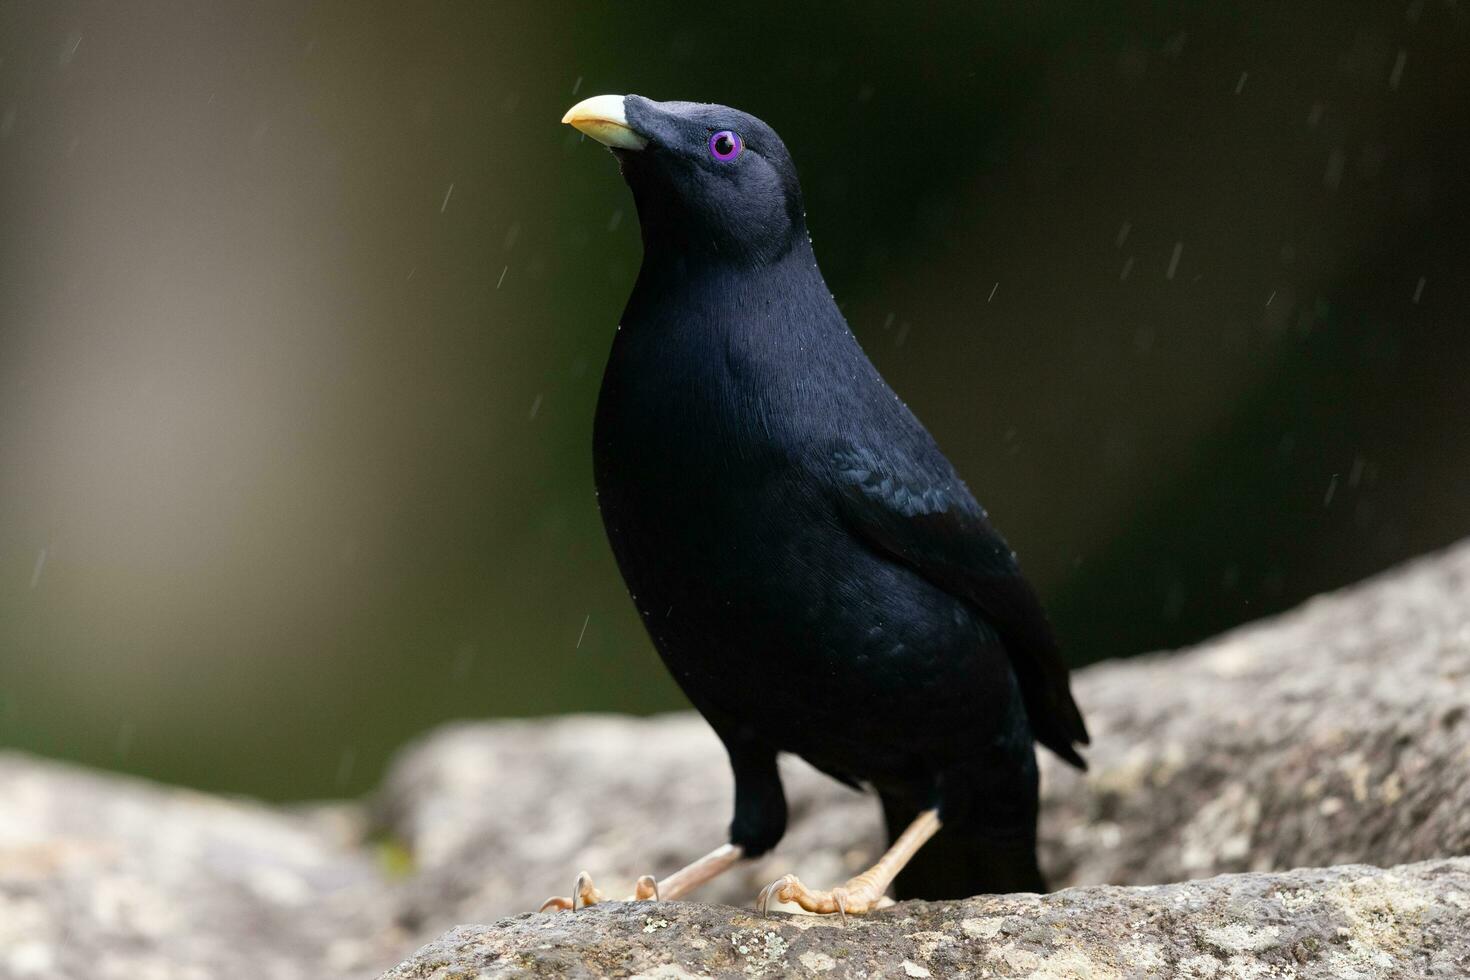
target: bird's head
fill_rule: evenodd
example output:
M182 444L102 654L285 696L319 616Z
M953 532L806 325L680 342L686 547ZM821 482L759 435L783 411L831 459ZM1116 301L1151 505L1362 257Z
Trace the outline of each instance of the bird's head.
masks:
M701 255L756 265L772 262L806 237L801 194L795 168L782 141L772 129L754 116L722 105L685 102L657 102L635 95L603 95L587 99L570 108L562 120L610 148L620 160L621 170L634 195L647 254Z

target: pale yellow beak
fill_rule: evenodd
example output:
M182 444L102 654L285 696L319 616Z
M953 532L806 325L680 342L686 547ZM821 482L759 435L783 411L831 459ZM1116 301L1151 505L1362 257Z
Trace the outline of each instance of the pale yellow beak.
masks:
M568 124L606 146L629 150L640 150L647 146L648 140L633 131L627 122L623 95L599 95L581 101L568 110L562 119L563 123Z

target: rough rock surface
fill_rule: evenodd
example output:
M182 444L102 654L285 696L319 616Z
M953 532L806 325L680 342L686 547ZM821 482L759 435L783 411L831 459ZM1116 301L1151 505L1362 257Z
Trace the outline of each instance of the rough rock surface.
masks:
M1470 543L1183 652L1091 667L1076 675L1076 692L1095 736L1086 777L1043 753L1043 864L1055 885L1178 881L1229 872L1361 862L1384 866L1470 852ZM599 717L449 727L409 749L394 766L378 799L378 818L412 848L420 871L406 886L405 905L419 922L478 921L531 909L553 891L568 894L576 871L586 868L609 894L623 894L640 873L664 874L722 840L730 809L730 777L720 744L696 715L674 715L645 720ZM701 899L747 906L762 885L791 870L811 884L838 881L878 853L880 820L876 803L793 761L783 767L792 810L791 829L776 853L709 886Z
M0 756L0 979L203 980L227 977L279 980L362 977L400 957L414 939L392 927L392 901L375 861L359 844L358 824L349 811L332 808L294 814L247 801L224 799L6 754Z
M586 716L557 721L463 725L444 729L412 749L393 767L381 797L379 817L414 855L417 872L404 886L405 913L415 922L475 921L535 909L552 893L569 894L577 871L587 868L608 895L625 895L642 872L662 876L725 840L733 787L722 747L703 720L691 713L646 719ZM733 871L700 892L700 900L749 905L762 885L792 869L809 881L837 880L859 869L880 847L876 803L795 761L782 760L792 818L788 834L774 855Z
M1084 778L1058 764L1047 767L1043 833L1048 842L1044 863L1060 883L1157 883L1231 872L1360 862L1386 866L1438 857L1470 854L1470 547L1464 545L1337 593L1316 598L1293 612L1242 628L1185 653L1101 666L1080 673L1078 694L1096 738L1092 772Z
M677 903L612 903L574 914L523 915L486 926L457 927L390 972L382 980L439 980L609 976L689 980L698 977L996 977L1069 978L1179 977L1187 980L1265 978L1463 977L1470 969L1470 859L1407 865L1389 872L1358 865L1276 874L1244 874L1158 887L1081 887L1046 896L1016 895L937 903L905 903L843 927L830 919L780 915L765 918L731 907Z
M731 785L721 747L697 716L644 719L597 717L450 726L404 751L373 801L300 810L265 807L0 753L0 978L192 980L221 977L330 980L371 975L457 922L483 922L533 909L585 867L613 894L644 872L664 874L723 839ZM1470 543L1182 653L1090 668L1077 674L1077 692L1097 739L1085 778L1048 759L1044 765L1043 861L1056 885L1145 883L1356 862L1384 866L1470 854ZM457 930L398 976L478 976L481 963L555 973L547 943L570 943L567 963L661 976L782 969L889 976L955 975L949 955L989 975L1371 976L1470 975L1470 962L1447 928L1466 933L1467 867L1463 860L1376 871L1359 867L1228 878L1157 889L1082 888L1043 898L1015 896L929 906L909 903L838 933L816 918L760 920L727 907L673 904L599 909L575 916L528 916ZM729 875L698 897L740 906L777 875L793 870L814 885L839 881L879 850L876 803L792 761L786 768L792 828L774 855ZM395 877L375 853L377 835L394 838L413 855L412 873Z

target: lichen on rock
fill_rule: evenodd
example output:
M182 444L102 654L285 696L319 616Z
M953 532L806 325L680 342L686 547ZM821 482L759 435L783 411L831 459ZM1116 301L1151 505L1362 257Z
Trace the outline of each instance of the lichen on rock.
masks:
M862 868L881 848L877 803L795 762L784 768L792 819L782 846L698 894L707 903L610 904L574 913L525 914L586 867L611 894L643 873L666 873L722 839L730 807L730 778L723 750L702 720L688 713L649 719L594 717L452 725L405 749L372 800L292 810L158 786L21 756L0 753L0 980L88 978L335 980L368 976L426 942L430 944L387 975L395 980L538 976L693 977L970 977L1383 978L1470 975L1470 863L1470 732L1470 542L1187 651L1085 669L1075 687L1096 737L1086 777L1043 759L1043 867L1063 892L899 905L842 927L830 918L755 915L748 907L760 886L789 871L812 883L834 882Z
M632 976L1011 977L1106 980L1140 976L1230 978L1361 978L1461 976L1470 959L1470 911L1452 897L1470 890L1470 859L1452 859L1404 866L1390 872L1363 866L1234 875L1164 886L1088 886L1046 895L991 896L956 902L904 903L831 931L800 928L801 917L778 914L765 920L726 906L671 902L664 913L673 926L655 937L643 931L644 914L638 903L611 903L573 914L525 915L482 926L459 926L386 975L382 980L448 980L452 977ZM1279 896L1306 890L1331 897L1287 911ZM684 938L695 934L709 941L695 947ZM1015 928L973 925L998 922Z

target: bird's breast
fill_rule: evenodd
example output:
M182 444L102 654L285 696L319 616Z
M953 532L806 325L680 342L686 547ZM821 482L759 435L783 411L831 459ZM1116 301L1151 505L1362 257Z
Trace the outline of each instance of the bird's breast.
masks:
M800 450L800 440L789 439L789 429L773 424L769 396L748 376L741 377L742 365L717 350L681 350L676 343L658 347L620 336L605 374L594 427L594 465L599 505L612 546L629 586L639 597L727 588L752 577L762 561L770 561L780 538L811 515L799 511L812 495L799 492L804 475L792 456Z

